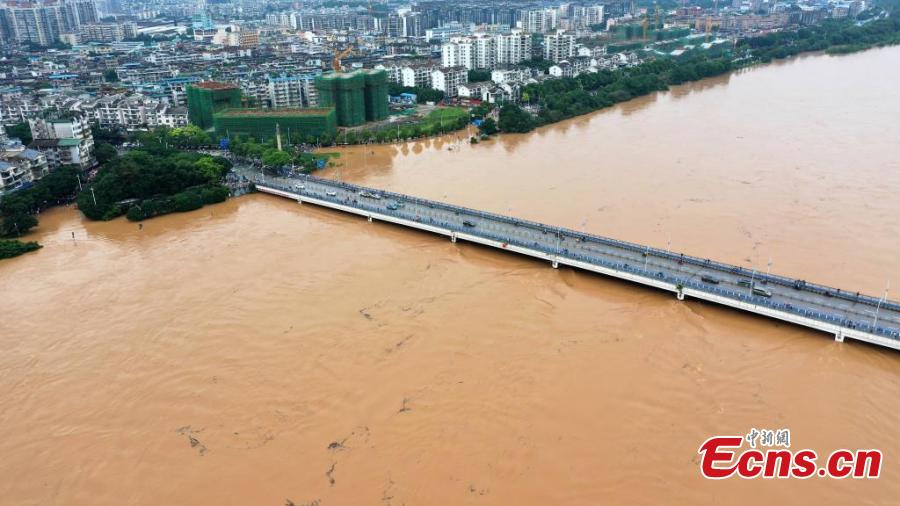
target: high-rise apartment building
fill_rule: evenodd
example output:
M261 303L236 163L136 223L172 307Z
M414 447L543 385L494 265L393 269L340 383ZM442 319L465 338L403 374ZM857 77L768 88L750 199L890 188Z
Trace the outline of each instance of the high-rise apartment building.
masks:
M12 39L20 43L29 43L45 46L49 46L60 39L60 34L78 32L80 27L84 24L98 23L99 17L96 6L93 0L61 0L38 3L8 4L0 10L7 35Z
M48 9L37 6L11 6L3 7L2 13L4 20L4 24L8 29L11 38L20 43L29 43L47 46L59 39L61 18L57 9Z
M520 20L522 29L531 33L545 33L550 32L556 29L558 25L558 9L529 9L522 11Z
M510 34L501 34L496 37L497 57L497 63L501 65L509 64L510 65L518 64L532 58L532 43L531 36L520 31L515 30Z
M563 33L557 33L548 35L544 37L544 59L555 62L560 62L572 58L575 54L575 44L576 40L575 36Z

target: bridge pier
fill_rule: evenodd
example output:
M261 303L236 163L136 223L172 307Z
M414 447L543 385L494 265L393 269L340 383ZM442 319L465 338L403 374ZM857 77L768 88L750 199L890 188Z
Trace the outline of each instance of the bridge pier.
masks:
M673 288L678 300L685 301L686 293L680 275L684 268L671 266L668 261L658 266L661 270L648 276L633 274L634 269L619 269L620 258L631 258L633 253L644 253L645 258L651 255L649 247L625 244L608 238L570 231L563 233L563 229L486 213L476 213L471 210L434 202L423 202L438 210L433 215L439 218L423 222L422 217L416 214L418 224L411 222L410 217L399 216L362 203L326 198L317 190L332 188L343 191L381 191L310 177L299 178L313 185L314 190L299 192L296 188L258 181L257 191L277 195L297 202L335 209L366 217L368 222L382 221L430 231L442 235L446 232L452 242L457 243L458 232L440 224L457 220L456 216L475 216L486 223L483 227L462 229L467 238L479 243L550 261L554 269L559 269L559 255L565 251L567 261L572 267L652 286L668 291ZM868 321L867 310L849 308L842 304L836 307L829 297L872 306L877 315L890 311L892 325L900 316L900 302L857 295L853 297L847 292L820 286L811 288L805 281L766 276L767 282L775 281L772 291L780 297L799 289L801 305L797 307L739 293L711 282L706 285L688 284L695 299L703 300L820 330L831 330L836 342L844 342L846 337L900 350L900 327L890 328L876 333L867 323L857 326L858 321ZM706 272L722 272L729 277L724 282L731 282L733 275L755 278L753 274L740 267L654 250L653 255L699 267ZM586 258L579 257L577 245L573 254L560 248L562 242L570 237L602 245ZM423 203L414 197L384 193L405 202ZM503 234L510 224L519 227L519 232ZM494 235L491 230L501 230ZM645 272L648 264L643 261Z

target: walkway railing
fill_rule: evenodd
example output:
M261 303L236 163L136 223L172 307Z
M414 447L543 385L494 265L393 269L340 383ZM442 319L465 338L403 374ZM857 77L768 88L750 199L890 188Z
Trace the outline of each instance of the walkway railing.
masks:
M458 224L421 217L402 208L393 210L383 205L377 206L364 201L349 201L306 189L300 190L268 181L264 185L286 192L323 200L369 212L415 221L451 231L475 236L539 252L552 257L579 261L621 272L661 281L734 300L884 337L900 340L900 329L851 319L838 313L831 313L773 300L766 297L751 295L694 281L691 279L633 266L626 262L617 262L595 256L570 252L566 249L552 248L537 241L526 242L514 237L496 234L483 229L475 230ZM580 239L584 243L600 244L682 263L733 274L754 276L757 280L875 307L885 310L900 310L900 303L867 296L787 277L753 272L741 267L609 238L459 206L307 175L301 175L296 178L354 192L367 191L377 193L385 199L407 202L493 221L560 235L560 237Z

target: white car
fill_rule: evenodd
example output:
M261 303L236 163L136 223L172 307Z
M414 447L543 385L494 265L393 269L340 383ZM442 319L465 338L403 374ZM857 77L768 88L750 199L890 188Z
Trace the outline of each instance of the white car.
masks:
M337 194L335 191L326 191L326 195L330 197L334 197L338 195Z
M302 190L305 189L305 185L301 184L296 184L295 186L294 184L294 189L298 190Z

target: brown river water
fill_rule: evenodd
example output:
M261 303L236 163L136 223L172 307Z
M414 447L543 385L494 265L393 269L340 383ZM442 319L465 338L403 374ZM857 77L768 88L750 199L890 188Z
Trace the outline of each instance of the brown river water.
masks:
M576 271L475 246L256 194L202 210L147 221L143 229L125 220L89 223L72 208L47 211L34 235L46 248L0 264L4 308L0 326L0 505L335 505L856 504L897 504L900 496L900 354L852 342L835 343L830 336ZM766 270L799 277L881 296L887 279L900 282L900 46L845 56L808 56L678 88L523 135L507 135L472 147L451 137L402 145L347 149L331 177L588 231ZM752 428L791 428L794 449L879 448L886 454L879 480L705 480L699 475L697 449L709 435L742 435Z

